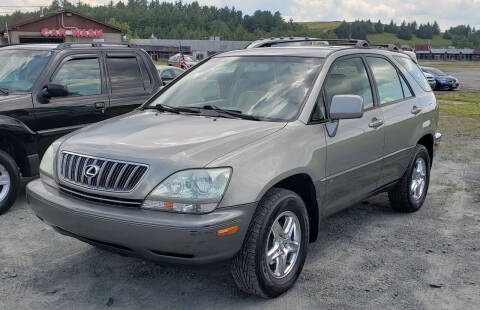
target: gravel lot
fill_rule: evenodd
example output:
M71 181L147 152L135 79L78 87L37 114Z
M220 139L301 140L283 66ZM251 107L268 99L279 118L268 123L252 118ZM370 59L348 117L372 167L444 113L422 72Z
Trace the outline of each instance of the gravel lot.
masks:
M480 120L462 119L451 116L442 116L441 123L444 138L433 168L431 186L424 207L415 214L400 214L392 211L384 193L323 221L319 241L310 246L307 261L302 274L293 289L275 300L265 300L245 295L236 288L225 263L201 268L165 266L111 253L58 234L35 217L22 196L10 212L0 218L0 309L140 309L145 308L168 309L319 309L323 308L474 309L480 304Z

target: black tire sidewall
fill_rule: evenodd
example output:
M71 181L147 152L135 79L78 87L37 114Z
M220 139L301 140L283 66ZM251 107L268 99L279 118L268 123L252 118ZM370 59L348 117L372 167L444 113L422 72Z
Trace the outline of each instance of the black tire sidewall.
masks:
M5 167L8 172L10 176L11 182L10 189L5 199L0 202L0 215L8 211L15 201L18 193L20 180L18 169L16 164L12 157L8 154L0 150L0 163Z
M407 194L408 192L408 200L410 205L412 209L416 210L420 209L424 202L426 198L428 192L430 177L430 157L427 149L422 145L418 145L414 154L412 162L410 163L407 182L408 189ZM416 162L418 158L422 158L424 160L426 167L426 172L425 187L421 199L416 200L411 197L409 187L412 179L413 171Z
M259 236L260 236L256 246L256 256L255 261L258 278L263 291L270 297L276 297L289 289L296 281L301 272L306 258L309 233L308 214L304 203L300 196L293 192L285 190L285 194L275 201L275 205L270 211L266 219L265 223L262 227ZM302 230L300 252L294 267L286 277L279 279L275 278L268 272L265 257L266 253L265 250L269 235L270 229L278 215L285 211L291 211L297 216ZM280 205L286 199L290 200L288 204Z

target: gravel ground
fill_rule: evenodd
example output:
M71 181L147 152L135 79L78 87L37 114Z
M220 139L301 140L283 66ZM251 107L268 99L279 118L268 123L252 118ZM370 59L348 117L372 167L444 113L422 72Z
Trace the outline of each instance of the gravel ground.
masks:
M310 246L307 261L298 282L288 293L271 301L245 295L236 288L225 263L200 268L167 266L110 253L58 234L35 217L22 196L10 212L0 218L0 309L140 309L145 308L168 309L320 309L326 308L355 309L475 309L480 303L480 139L480 121L446 116L442 116L441 123L444 138L433 168L431 186L424 207L416 214L399 214L391 210L386 195L381 194L325 220L322 225L319 240Z

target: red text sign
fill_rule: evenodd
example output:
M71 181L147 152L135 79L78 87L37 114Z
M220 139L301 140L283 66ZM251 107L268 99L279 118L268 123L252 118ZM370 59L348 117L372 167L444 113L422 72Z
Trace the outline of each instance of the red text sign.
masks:
M83 37L98 38L103 37L103 30L101 29L87 29L89 30L83 29L68 29L58 28L60 29L52 28L54 29L43 28L41 31L42 36L49 37L63 37L68 36L79 37Z

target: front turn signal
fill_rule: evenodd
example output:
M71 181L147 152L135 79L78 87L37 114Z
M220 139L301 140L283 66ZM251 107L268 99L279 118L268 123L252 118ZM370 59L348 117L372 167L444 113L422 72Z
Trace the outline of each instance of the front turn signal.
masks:
M230 227L218 230L217 232L217 236L221 237L224 236L231 235L237 232L238 230L238 226L233 226L231 227Z

